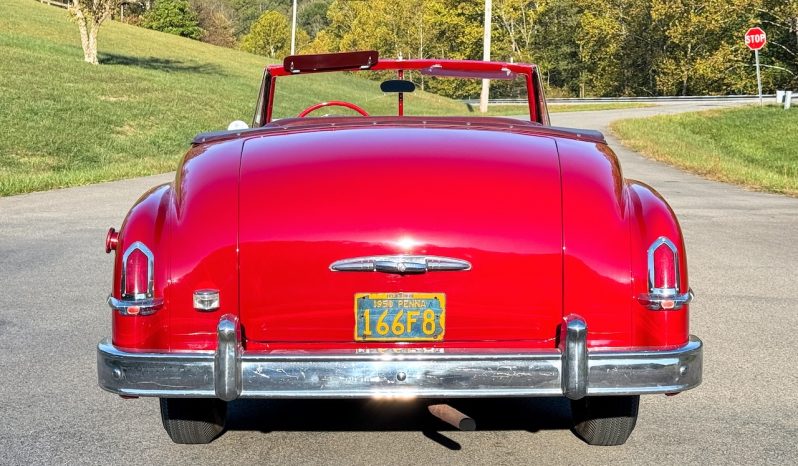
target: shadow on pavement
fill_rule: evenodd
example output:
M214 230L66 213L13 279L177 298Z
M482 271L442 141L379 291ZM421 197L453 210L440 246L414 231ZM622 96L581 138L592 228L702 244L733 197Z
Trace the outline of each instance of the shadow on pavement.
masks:
M505 431L520 430L532 432L543 430L570 429L571 415L568 401L563 398L509 398L505 399L466 399L393 401L375 400L240 400L230 403L228 410L227 431L239 430L268 432L283 431L420 431L427 438L451 450L460 450L460 444L440 433L456 429L432 416L427 409L428 404L445 402L474 419L479 431Z

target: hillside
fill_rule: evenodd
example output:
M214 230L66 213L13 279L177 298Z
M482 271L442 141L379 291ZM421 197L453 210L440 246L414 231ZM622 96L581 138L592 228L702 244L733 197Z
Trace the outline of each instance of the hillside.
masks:
M612 125L612 129L619 137L623 144L650 157L715 180L738 184L754 189L798 196L798 120L795 108L788 111L776 106L748 107L671 115L663 115L650 118L623 120Z
M4 195L132 177L173 170L196 132L223 128L234 119L251 120L263 68L267 61L262 57L115 22L106 23L100 31L99 43L101 67L83 63L77 26L70 21L65 10L47 6L31 0L3 0L0 10L0 172L0 195ZM313 93L328 94L332 88L342 101L362 102L360 88L374 83L337 73L294 82L286 79L282 91L314 103ZM412 98L425 102L437 111L454 113L466 111L464 105L435 95L419 93Z

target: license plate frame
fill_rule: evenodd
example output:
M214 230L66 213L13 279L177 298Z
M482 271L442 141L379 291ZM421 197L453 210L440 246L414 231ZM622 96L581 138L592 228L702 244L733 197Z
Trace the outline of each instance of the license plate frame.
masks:
M354 293L354 340L361 342L397 342L442 341L445 334L446 293L411 292L393 293L368 293Z

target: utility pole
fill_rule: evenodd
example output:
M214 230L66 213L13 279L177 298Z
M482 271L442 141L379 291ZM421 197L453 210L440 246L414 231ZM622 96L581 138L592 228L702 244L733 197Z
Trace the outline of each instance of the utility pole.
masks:
M297 0L293 0L292 28L291 31L291 55L295 55L296 37L296 33L297 11Z
M483 61L490 61L491 34L492 0L485 0L484 26L483 43ZM489 87L489 79L482 79L482 88L480 96L480 113L486 113L488 109Z

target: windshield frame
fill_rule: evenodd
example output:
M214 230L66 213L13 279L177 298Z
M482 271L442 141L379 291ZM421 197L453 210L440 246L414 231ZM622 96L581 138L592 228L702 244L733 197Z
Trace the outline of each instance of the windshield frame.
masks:
M440 73L450 72L454 74L461 73L461 77L489 79L500 73L512 74L525 78L530 121L548 125L549 119L538 68L532 64L459 60L417 59L402 60L390 59L381 59L372 66L362 68L363 71L396 71L400 79L404 71L425 71ZM342 69L296 72L292 72L279 63L266 66L253 122L253 127L264 126L272 121L272 117L276 79L313 73L338 72L343 71L357 72L362 69ZM397 117L402 116L400 93ZM459 76L452 76L455 80Z

